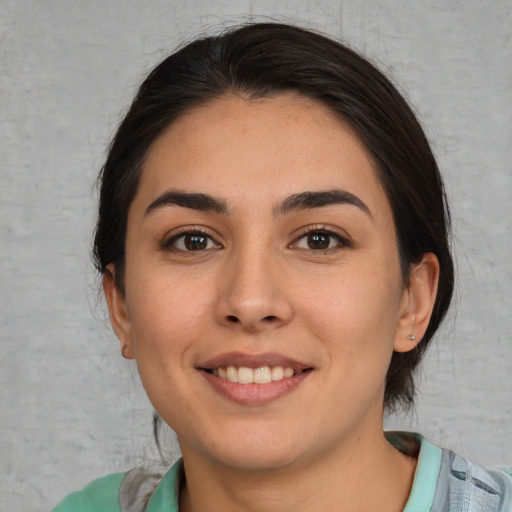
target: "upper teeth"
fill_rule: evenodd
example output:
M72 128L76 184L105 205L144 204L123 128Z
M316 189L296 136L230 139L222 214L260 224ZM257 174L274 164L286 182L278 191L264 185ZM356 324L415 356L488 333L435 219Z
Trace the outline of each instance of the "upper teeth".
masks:
M293 368L280 366L263 366L256 368L228 366L229 367L221 367L213 369L212 373L219 377L235 383L248 384L254 383L263 384L273 381L277 381L291 377L295 374L303 373L301 369L296 371Z

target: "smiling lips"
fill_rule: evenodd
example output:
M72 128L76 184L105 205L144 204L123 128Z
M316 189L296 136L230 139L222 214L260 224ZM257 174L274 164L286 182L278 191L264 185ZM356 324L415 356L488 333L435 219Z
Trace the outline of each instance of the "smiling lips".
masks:
M297 388L312 372L314 368L305 364L276 353L258 354L260 355L235 353L235 352L218 356L202 364L198 368L214 390L233 401L246 405L262 405L288 394Z
M255 368L240 366L242 367L231 366L216 368L211 370L212 374L233 383L248 384L266 384L275 381L280 381L284 378L290 378L303 372L303 369L295 370L289 366L271 366L265 365Z

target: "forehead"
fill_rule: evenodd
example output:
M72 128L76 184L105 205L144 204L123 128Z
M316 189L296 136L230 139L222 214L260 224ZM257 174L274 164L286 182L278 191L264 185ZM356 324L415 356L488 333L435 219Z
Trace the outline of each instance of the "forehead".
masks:
M321 103L298 95L284 94L275 97L250 101L237 96L218 99L192 109L177 119L151 146L146 159L136 200L143 198L146 203L165 190L172 188L194 192L204 192L248 205L253 204L261 206L266 201L279 201L282 197L307 190L342 189L365 198L372 203L387 203L377 178L372 158L353 131L334 113Z

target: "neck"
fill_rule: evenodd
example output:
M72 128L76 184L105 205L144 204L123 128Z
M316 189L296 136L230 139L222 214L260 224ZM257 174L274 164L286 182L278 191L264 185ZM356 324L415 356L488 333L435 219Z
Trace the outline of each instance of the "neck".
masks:
M186 482L180 495L180 512L186 512L272 512L301 511L316 512L334 509L338 512L377 510L384 512L395 512L403 510L410 492L416 464L416 460L399 452L388 443L381 428L372 435L356 436L327 453L282 467L264 471L248 471L238 468L230 468L199 456L191 450L182 447L186 476Z

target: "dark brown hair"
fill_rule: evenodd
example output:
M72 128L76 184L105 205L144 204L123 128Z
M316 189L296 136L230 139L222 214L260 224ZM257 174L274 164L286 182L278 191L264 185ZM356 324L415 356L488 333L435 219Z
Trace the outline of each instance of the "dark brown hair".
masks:
M106 162L99 176L100 190L99 212L94 243L94 260L99 273L105 273L107 264L114 263L116 267L116 285L123 292L123 273L128 209L136 193L146 153L157 137L186 110L231 93L247 98L264 98L287 92L294 92L323 103L348 123L372 155L377 165L377 173L391 206L396 228L403 278L408 282L411 265L418 263L426 252L435 252L440 264L439 286L432 317L425 335L414 351L394 354L388 371L385 398L386 407L392 408L399 403L411 405L414 398L413 372L447 311L453 291L453 265L449 247L449 213L441 177L435 159L422 129L410 107L390 81L375 66L346 46L317 33L293 26L275 23L246 24L217 36L195 40L161 62L146 78L110 145Z

